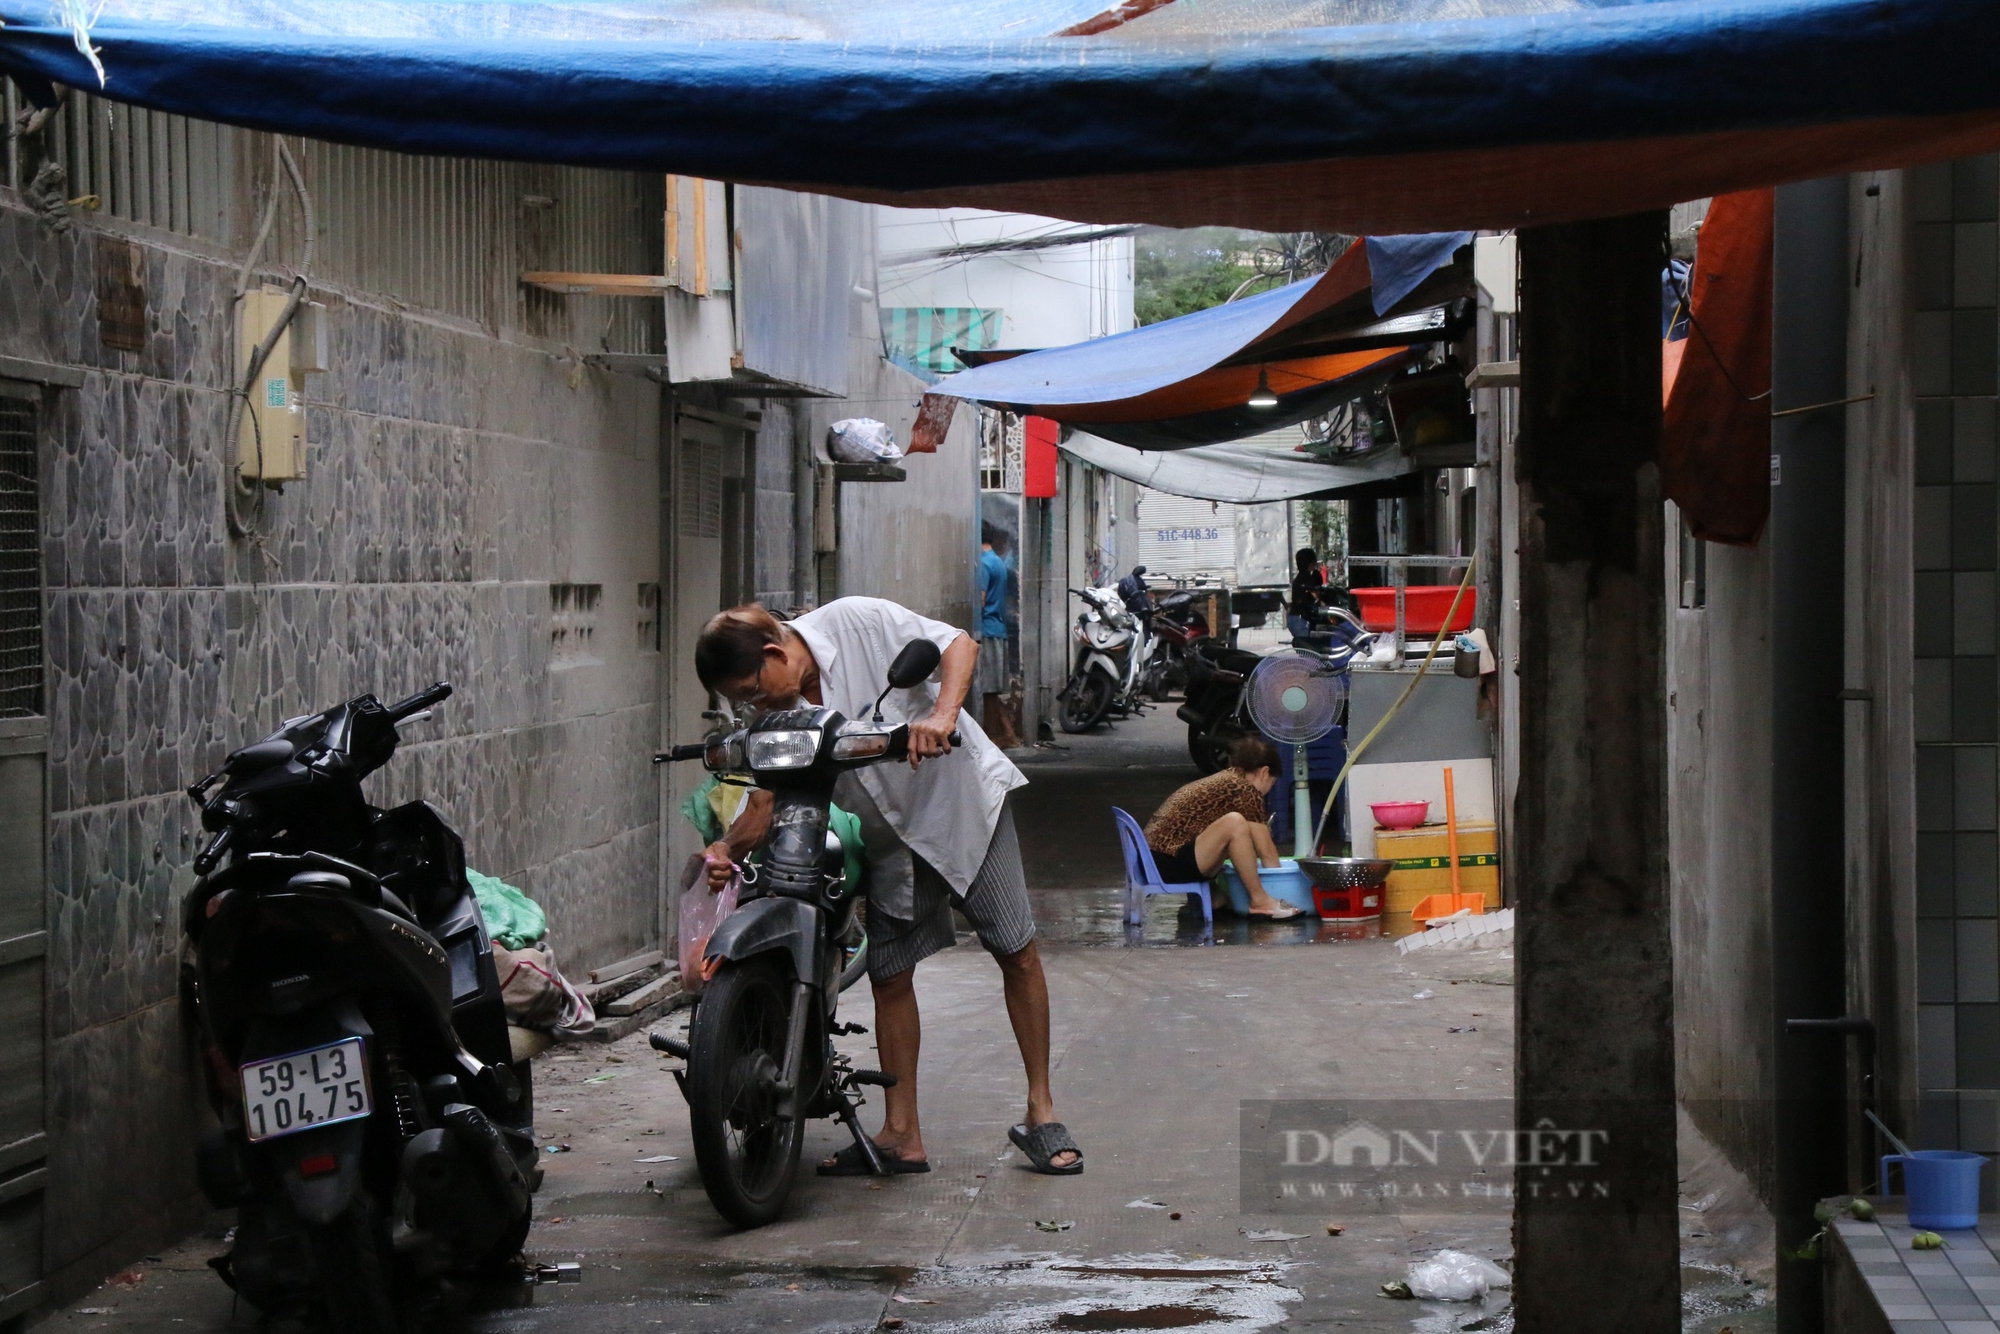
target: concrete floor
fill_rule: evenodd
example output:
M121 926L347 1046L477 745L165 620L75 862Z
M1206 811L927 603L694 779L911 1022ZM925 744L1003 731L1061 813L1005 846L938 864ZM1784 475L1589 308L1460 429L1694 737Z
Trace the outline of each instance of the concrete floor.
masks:
M694 1171L685 1108L662 1058L638 1034L614 1046L558 1049L536 1065L540 1128L551 1149L529 1250L540 1261L581 1260L581 1284L533 1289L520 1305L465 1315L458 1324L484 1331L951 1331L1336 1328L1359 1331L1452 1331L1503 1307L1385 1300L1378 1285L1404 1276L1409 1261L1446 1245L1498 1258L1509 1254L1505 1211L1415 1216L1351 1206L1301 1214L1245 1212L1238 1190L1239 1102L1267 1098L1506 1099L1512 1083L1512 960L1490 953L1405 963L1386 940L1321 940L1316 924L1223 922L1209 935L1171 900L1154 899L1143 928L1122 927L1115 891L1069 884L1102 872L1112 800L1143 818L1160 796L1191 775L1170 710L1024 761L1034 783L1021 820L1044 936L1052 998L1058 1110L1086 1151L1087 1173L1061 1179L1029 1173L1004 1133L1021 1115L1022 1082L994 965L969 941L924 963L917 975L927 1034L920 1086L932 1173L883 1181L802 1178L786 1218L758 1232L732 1232L711 1210ZM222 1248L219 1235L195 1238L55 1316L61 1329L184 1334L232 1327L231 1298L203 1262ZM832 1123L812 1125L808 1162L845 1142ZM866 985L847 993L842 1017L872 1022ZM1718 1291L1725 1315L1751 1303L1732 1274ZM876 1063L866 1036L842 1039L862 1066ZM1246 1234L1267 1230L1292 1236L1261 1242Z

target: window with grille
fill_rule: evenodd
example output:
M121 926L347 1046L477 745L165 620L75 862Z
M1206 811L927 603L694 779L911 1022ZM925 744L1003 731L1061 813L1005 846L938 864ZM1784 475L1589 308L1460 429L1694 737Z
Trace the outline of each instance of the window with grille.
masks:
M979 418L981 489L1020 493L1023 488L1025 445L1024 419L1016 413L981 410Z
M42 713L43 656L36 405L32 400L0 396L0 717L32 716Z

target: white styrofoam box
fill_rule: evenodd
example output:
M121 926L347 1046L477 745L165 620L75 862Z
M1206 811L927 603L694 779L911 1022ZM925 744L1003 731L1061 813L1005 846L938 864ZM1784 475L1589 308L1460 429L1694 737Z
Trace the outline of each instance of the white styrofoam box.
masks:
M1395 945L1400 955L1424 949L1493 949L1511 946L1514 938L1514 910L1509 908L1486 914L1469 914L1448 919L1420 933L1398 939Z

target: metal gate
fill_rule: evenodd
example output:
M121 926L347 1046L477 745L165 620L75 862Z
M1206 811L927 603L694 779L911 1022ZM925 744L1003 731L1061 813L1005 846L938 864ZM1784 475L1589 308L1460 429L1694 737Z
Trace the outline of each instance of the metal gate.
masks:
M44 1122L44 1054L46 763L48 729L44 699L43 598L40 541L38 441L39 388L0 380L0 1322L38 1305L43 1267L43 1197L47 1179Z

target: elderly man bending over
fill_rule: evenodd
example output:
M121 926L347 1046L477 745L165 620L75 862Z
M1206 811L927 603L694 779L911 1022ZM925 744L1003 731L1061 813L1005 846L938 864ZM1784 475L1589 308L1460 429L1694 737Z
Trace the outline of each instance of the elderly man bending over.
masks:
M1274 868L1281 864L1268 822L1264 796L1272 789L1280 763L1275 747L1261 738L1247 738L1232 745L1228 768L1179 788L1157 810L1143 831L1163 881L1172 884L1208 880L1228 859L1245 885L1252 917L1278 921L1299 915L1300 910L1267 894L1257 873L1259 867Z
M1007 793L1027 781L963 709L979 653L967 634L886 600L848 596L782 623L759 605L722 611L705 625L695 648L696 671L704 686L737 704L784 709L800 700L836 709L851 718L867 716L897 652L913 639L929 639L943 651L937 681L889 693L882 706L885 720L909 725L910 766L878 765L842 775L834 799L859 817L868 876L868 956L882 1069L898 1081L885 1092L885 1122L875 1141L884 1162L897 1172L929 1171L916 1108L920 1018L912 977L917 962L954 943L952 907L962 911L1000 967L1005 1001L1026 1071L1026 1115L1008 1136L1039 1171L1070 1176L1082 1172L1082 1153L1055 1114L1049 1079L1049 998ZM725 837L708 850L711 888L721 889L738 862L768 838L774 798L755 791ZM848 1176L868 1173L855 1145L820 1163L821 1175ZM948 740L954 728L962 735L958 754Z

